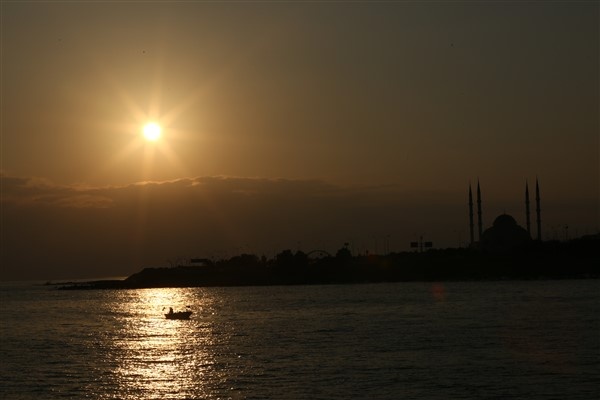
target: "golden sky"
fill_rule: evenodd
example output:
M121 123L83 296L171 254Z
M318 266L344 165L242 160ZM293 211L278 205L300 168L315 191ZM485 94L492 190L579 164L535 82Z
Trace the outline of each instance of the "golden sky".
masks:
M41 260L57 267L73 251L72 269L55 274L68 275L85 259L105 260L79 276L103 275L102 265L116 266L109 273L136 270L141 263L163 263L167 256L196 255L238 248L263 252L276 246L293 247L310 238L338 247L352 236L365 243L390 235L397 238L395 248L402 251L417 232L426 232L440 245L453 246L468 236L465 204L468 181L483 181L488 225L500 212L512 213L522 225L523 182L540 177L548 236L568 225L572 233L598 230L599 140L599 7L596 1L542 2L82 2L2 2L2 85L1 146L3 243L3 268L15 270L29 264L28 278L41 275L30 265ZM150 252L139 219L160 219L161 225L177 227L189 220L206 223L205 215L211 215L210 229L229 233L179 246L174 238L155 243ZM39 231L38 218L69 226L75 243L55 243ZM143 206L138 183L151 181L161 188L165 206ZM124 227L137 229L117 251L104 250L111 229L124 231ZM143 126L151 120L161 125L161 137L154 142L143 139ZM17 251L30 246L47 249L46 254L20 261ZM280 214L268 213L279 194L288 200ZM330 222L324 225L305 223L310 210ZM250 204L230 193L262 192ZM107 211L112 219L105 228L90 222ZM188 199L205 196L207 204L187 210ZM217 182L227 183L227 195L212 187ZM194 182L211 182L203 195ZM16 215L31 221L17 229ZM276 229L279 220L288 222L284 234ZM342 212L336 209L334 199L349 206ZM179 184L189 188L187 196L175 189ZM78 245L76 232L90 239ZM312 186L330 189L326 196Z

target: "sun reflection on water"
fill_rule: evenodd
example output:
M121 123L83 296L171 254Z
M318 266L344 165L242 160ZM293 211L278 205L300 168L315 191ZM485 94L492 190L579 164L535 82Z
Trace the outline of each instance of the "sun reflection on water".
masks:
M123 304L125 315L122 334L117 336L121 339L115 345L118 358L115 374L120 395L126 394L126 398L173 398L208 397L209 389L205 377L213 373L215 358L212 348L214 337L210 320L202 317L210 314L212 299L199 290L177 288L136 290L132 295L128 304ZM190 320L166 320L163 308L184 309L188 305L194 312Z

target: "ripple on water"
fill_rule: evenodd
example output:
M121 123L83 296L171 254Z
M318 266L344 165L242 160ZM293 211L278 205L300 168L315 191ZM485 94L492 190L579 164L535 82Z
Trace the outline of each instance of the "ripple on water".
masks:
M485 282L440 284L408 283L372 285L188 289L154 289L119 291L58 292L42 288L27 288L3 293L0 353L1 390L5 399L33 399L50 397L147 399L222 398L422 398L426 399L512 397L588 399L597 394L597 380L600 375L599 317L597 311L600 289L597 281L559 281L555 282ZM189 304L195 312L189 321L165 320L163 307L184 308Z

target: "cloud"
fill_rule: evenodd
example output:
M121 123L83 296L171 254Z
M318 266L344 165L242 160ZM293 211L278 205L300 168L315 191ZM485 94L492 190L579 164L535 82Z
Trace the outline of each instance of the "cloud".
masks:
M2 187L1 201L23 205L32 204L53 206L103 208L119 199L123 200L135 192L147 192L159 196L170 195L174 197L183 192L202 192L214 195L267 196L283 196L287 197L304 196L322 196L335 194L341 188L316 180L299 180L227 177L223 176L186 178L164 181L153 181L137 182L129 185L117 186L94 187L57 185L48 180L37 178L26 178L1 175L0 180Z
M71 208L105 208L111 206L112 200L108 197L99 195L97 189L89 189L57 185L48 180L40 178L26 178L1 175L0 180L1 193L0 200L3 204L10 204L28 207L37 206L53 206Z

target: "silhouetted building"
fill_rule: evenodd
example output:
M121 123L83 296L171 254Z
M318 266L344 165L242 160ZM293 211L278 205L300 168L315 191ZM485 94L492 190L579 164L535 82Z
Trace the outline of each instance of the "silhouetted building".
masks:
M499 252L504 252L513 250L526 244L532 240L530 217L530 205L528 184L526 180L525 189L525 213L527 230L521 227L512 216L505 214L498 216L494 221L493 226L483 231L482 212L482 201L480 184L478 179L477 186L477 203L478 233L479 243L474 243L473 196L470 182L468 195L470 238L472 247L478 247L484 251ZM536 206L537 228L537 240L541 240L541 214L539 182L536 177Z
M469 182L469 216L470 236L470 245L472 246L474 243L474 231L473 210L473 202L471 185Z
M480 184L478 179L477 186L477 206L478 228L478 240L481 240L483 230L482 213L482 205ZM472 247L475 244L474 239L474 234L473 211L473 199L471 185L469 182L469 215L470 237L470 243Z
M537 177L536 178L536 205L537 227L537 240L540 241L542 240L541 233L541 215L540 196L539 183Z
M492 226L484 231L480 243L481 250L492 252L499 252L501 253L513 251L525 245L531 241L531 237L527 230L517 224L516 220L511 216L507 214L502 214L495 219Z
M478 178L477 189L477 203L478 223L478 238L481 242L482 234L482 228L483 224L482 219L482 207L481 194L479 180Z
M526 211L525 209L526 215L526 226L527 232L531 235L530 213L530 205L529 196L528 183L526 180L525 193L525 203Z
M477 179L477 231L478 235L476 239L481 240L481 236L483 233L483 222L481 218L481 188L479 185L479 179ZM471 246L475 245L475 237L473 219L473 192L471 189L471 184L469 181L469 230L471 242Z

